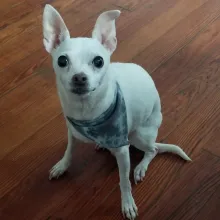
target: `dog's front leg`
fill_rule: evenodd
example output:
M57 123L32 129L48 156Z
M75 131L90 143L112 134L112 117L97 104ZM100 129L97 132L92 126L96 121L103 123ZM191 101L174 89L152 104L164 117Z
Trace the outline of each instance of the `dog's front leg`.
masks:
M130 175L130 163L129 146L125 146L116 149L112 149L110 150L116 158L119 170L120 184L121 195L122 203L122 213L125 218L125 216L129 219L133 220L138 215L137 212L137 207L135 204L131 191L131 185L129 177Z
M68 131L68 142L66 150L63 157L58 163L54 165L50 171L49 179L57 178L57 179L67 170L71 163L72 159L72 154L75 143L73 141L73 137L71 132L69 128Z

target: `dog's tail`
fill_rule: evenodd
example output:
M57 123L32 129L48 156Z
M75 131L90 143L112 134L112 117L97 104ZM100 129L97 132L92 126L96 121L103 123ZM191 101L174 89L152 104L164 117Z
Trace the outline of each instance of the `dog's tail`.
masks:
M160 143L156 143L156 147L158 148L158 153L163 153L168 152L179 155L182 158L187 161L192 161L183 150L179 147L175 145L167 144Z

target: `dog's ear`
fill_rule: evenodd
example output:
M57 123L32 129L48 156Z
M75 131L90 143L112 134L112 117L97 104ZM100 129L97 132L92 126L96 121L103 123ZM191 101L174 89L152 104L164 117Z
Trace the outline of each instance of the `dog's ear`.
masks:
M92 35L92 37L98 39L103 46L111 53L113 53L116 48L117 44L116 31L115 24L115 20L119 17L120 13L120 11L118 10L111 10L113 11L108 11L101 14L98 18L95 25Z
M58 12L50 5L47 4L44 9L43 18L43 35L44 37L43 42L46 50L50 53L51 53L53 49L60 45L62 41L63 41L67 38L70 38L70 35L68 30L62 18Z

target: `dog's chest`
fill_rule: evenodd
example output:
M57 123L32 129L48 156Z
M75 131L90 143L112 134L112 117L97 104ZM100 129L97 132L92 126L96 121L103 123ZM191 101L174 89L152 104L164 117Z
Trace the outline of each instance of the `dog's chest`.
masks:
M121 147L128 144L128 134L127 115L125 103L122 93L120 89L119 85L117 85L117 89L115 93L115 97L113 102L106 111L99 116L99 117L94 120L88 121L82 121L76 120L70 117L66 117L69 123L75 131L77 131L76 135L79 137L81 135L80 140L83 139L83 141L89 142L89 140L95 142L105 148L110 148Z
M71 131L74 138L82 142L87 143L94 143L94 141L90 139L89 139L76 130L68 120L67 119L68 125L68 127Z

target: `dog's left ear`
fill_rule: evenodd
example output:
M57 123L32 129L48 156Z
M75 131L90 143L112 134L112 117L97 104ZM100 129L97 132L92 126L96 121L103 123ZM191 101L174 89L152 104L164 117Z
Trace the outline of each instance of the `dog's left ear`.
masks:
M113 11L108 11L101 14L98 18L95 25L92 35L92 37L98 39L101 44L111 53L113 53L116 48L117 44L116 31L115 24L115 20L119 17L120 13L120 11L118 10L111 10Z

